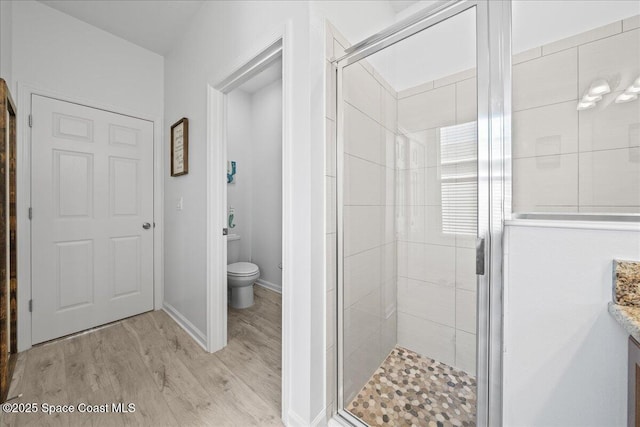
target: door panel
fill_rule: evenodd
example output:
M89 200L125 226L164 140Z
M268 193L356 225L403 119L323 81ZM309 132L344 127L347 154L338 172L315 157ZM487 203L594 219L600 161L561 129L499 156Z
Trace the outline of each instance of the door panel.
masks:
M32 133L32 287L33 309L32 343L39 343L153 309L153 229L142 229L143 222L153 223L153 124L147 121L41 96L34 95L32 101L33 126Z

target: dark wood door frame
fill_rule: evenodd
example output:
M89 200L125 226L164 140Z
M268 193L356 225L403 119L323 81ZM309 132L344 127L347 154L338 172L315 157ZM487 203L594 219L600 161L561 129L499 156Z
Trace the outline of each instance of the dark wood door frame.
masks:
M6 401L17 356L17 218L16 214L17 202L16 186L17 172L17 153L16 132L17 110L9 92L6 82L0 78L0 402ZM9 267L7 272L7 259L9 263ZM10 246L7 252L7 242Z

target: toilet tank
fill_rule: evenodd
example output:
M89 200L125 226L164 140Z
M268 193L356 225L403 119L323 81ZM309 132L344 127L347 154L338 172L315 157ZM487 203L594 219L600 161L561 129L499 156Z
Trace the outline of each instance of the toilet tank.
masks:
M240 236L237 234L229 234L227 237L227 264L230 264L242 261L240 258L241 245Z

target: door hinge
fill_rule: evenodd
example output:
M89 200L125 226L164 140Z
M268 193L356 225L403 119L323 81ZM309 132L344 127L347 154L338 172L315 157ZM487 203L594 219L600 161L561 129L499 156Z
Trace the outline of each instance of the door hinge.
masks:
M33 299L29 300L29 305L28 303L29 308L29 312L32 312L33 310L33 300L31 300Z
M33 123L32 115L30 114L29 113L28 120L28 124L30 128L32 127Z
M223 228L222 232L223 236L227 236L228 234L228 228Z
M32 209L30 206L28 209L28 217L30 221L32 218Z

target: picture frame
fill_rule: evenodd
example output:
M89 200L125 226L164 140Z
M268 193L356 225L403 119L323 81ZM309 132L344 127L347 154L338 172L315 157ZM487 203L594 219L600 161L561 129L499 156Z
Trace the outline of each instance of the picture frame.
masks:
M171 126L171 149L170 153L171 161L171 176L175 177L188 174L188 118L182 118Z

